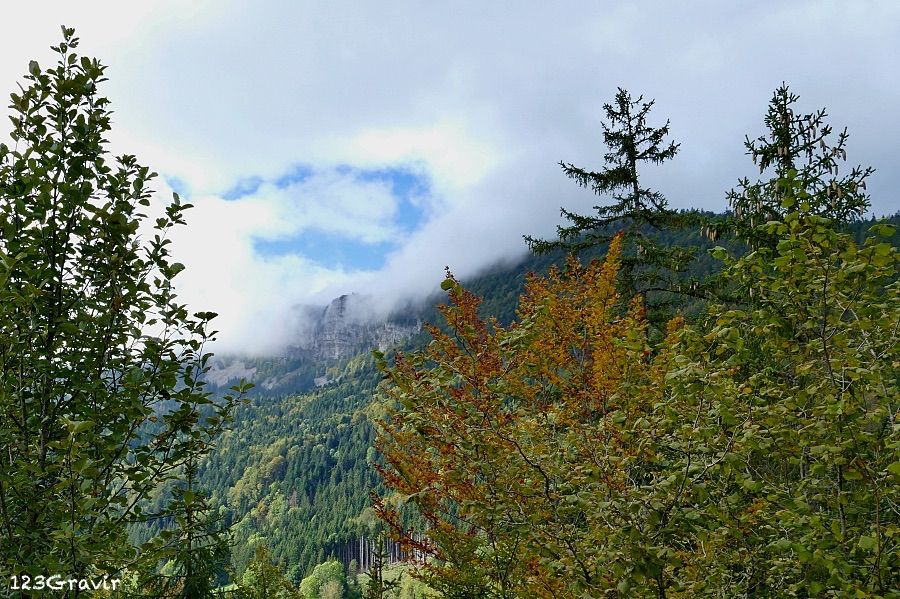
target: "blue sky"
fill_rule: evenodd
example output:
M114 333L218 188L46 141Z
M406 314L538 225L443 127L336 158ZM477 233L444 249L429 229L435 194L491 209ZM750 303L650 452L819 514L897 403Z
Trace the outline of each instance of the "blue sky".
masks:
M319 264L332 269L375 271L383 267L389 252L399 249L407 237L422 226L425 215L424 207L416 201L429 193L429 182L425 176L402 168L356 169L348 165L342 165L335 168L336 172L363 182L374 182L386 184L396 201L396 208L391 217L391 224L395 226L396 233L390 239L378 241L364 241L349 235L313 228L292 235L273 238L259 237L254 238L254 250L265 259L293 254L302 255ZM306 165L299 165L271 182L277 189L286 189L313 176L313 167ZM222 195L225 200L238 200L243 197L252 196L265 182L259 178L243 180Z
M439 285L446 265L462 277L525 252L522 234L553 235L561 206L584 213L603 200L573 185L558 169L560 160L591 168L602 166L601 110L619 86L657 100L650 124L671 121L672 138L682 144L675 161L643 172L644 181L665 194L673 206L723 210L725 193L740 177L758 175L741 142L764 132L763 117L773 90L785 80L800 97L803 112L827 107L832 125L850 129L849 162L877 168L869 185L876 214L899 209L900 80L895 75L900 50L900 3L893 0L698 1L684 4L660 0L551 3L531 0L509 5L462 0L453 3L262 0L219 0L75 3L51 0L6 5L0 28L0 86L12 93L32 58L47 66L62 23L75 27L82 40L81 53L102 59L109 79L102 90L115 110L109 140L113 152L134 154L158 173L158 209L175 190L193 202L186 227L174 237L177 258L188 266L179 278L179 293L192 308L218 311L223 348L262 351L286 341L292 307L355 291L372 292L384 308L397 298L431 292Z

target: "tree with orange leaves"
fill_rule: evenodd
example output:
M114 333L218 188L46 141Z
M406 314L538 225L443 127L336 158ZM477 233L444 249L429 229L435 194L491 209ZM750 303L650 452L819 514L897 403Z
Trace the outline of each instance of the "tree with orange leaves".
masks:
M378 512L406 542L429 556L420 572L430 585L447 597L579 597L637 583L664 588L666 572L679 564L665 531L679 493L655 476L666 457L656 446L648 407L660 402L668 354L654 354L647 343L644 307L636 299L624 315L617 310L616 278L621 254L621 237L615 239L604 262L595 261L584 268L572 257L563 273L553 269L546 278L531 277L521 301L516 322L507 329L477 316L478 299L449 275L444 285L452 304L442 308L450 333L431 327L432 341L423 352L397 357L394 367L386 368L385 407L377 444L386 465L380 469L394 501L378 502ZM398 504L412 504L429 526L424 538L414 536L402 526Z

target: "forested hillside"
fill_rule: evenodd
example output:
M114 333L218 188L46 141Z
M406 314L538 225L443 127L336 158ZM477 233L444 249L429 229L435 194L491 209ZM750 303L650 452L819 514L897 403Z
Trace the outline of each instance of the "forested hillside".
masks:
M251 394L252 401L236 410L233 429L223 435L198 474L235 535L233 566L241 573L259 543L267 547L276 563L297 583L317 565L335 556L346 564L359 556L346 546L375 534L376 520L370 510L370 491L383 492L378 475L371 466L377 458L372 448L374 440L371 405L381 374L368 350L353 358L333 364L302 365L326 374L334 381L321 388L298 394L274 394L258 387ZM483 300L479 310L483 317L496 317L504 326L513 321L520 296L525 290L526 273L545 274L551 266L563 266L566 254L561 251L526 257L516 265L498 266L462 283ZM420 319L446 328L446 322L436 309L443 296L436 294L430 304L408 308L411 320ZM714 269L715 261L704 254L687 276L706 277ZM672 237L672 243L710 248L714 244L696 234ZM424 333L414 336L397 348L403 351L421 350L428 336ZM860 239L875 220L855 222L849 229L853 236ZM253 364L274 373L283 358L257 359ZM606 253L604 247L582 252L581 259L586 262ZM682 306L688 314L696 314L701 306L689 297ZM900 236L896 232L892 241L897 246ZM900 225L900 217L896 216L889 221Z
M251 402L236 411L234 428L224 435L200 473L200 477L212 492L212 500L226 507L226 518L235 534L234 564L240 573L252 555L256 544L262 542L297 583L313 566L336 554L338 546L369 532L369 524L362 516L369 502L369 493L378 486L377 476L369 466L374 437L366 412L380 377L369 355L364 354L343 364L340 381L304 394L284 396L255 395Z

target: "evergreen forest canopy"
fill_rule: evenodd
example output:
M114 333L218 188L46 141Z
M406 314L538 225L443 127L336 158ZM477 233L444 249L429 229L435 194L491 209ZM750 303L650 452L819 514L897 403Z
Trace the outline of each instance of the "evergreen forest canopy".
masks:
M667 122L655 127L654 103L620 90L605 108L604 163L592 170L561 162L564 175L600 196L594 215L561 210L567 222L550 241L525 236L535 254L516 267L494 269L464 285L450 273L442 286L449 305L427 305L415 316L433 324L391 356L367 352L328 366L331 383L305 393L272 394L242 383L222 395L205 383L214 315L179 304L172 281L184 267L170 259L166 234L191 207L175 195L164 216L148 224L152 172L131 156L109 157L103 136L110 128L108 101L97 93L105 72L99 61L77 56L75 32L64 27L56 66L29 65L26 87L12 97L14 147L0 147L0 575L32 580L41 575L123 579L118 590L63 589L62 596L197 597L490 597L899 596L900 464L897 219L866 220L869 167L847 167L846 130L834 134L824 111L799 113L799 99L784 85L775 91L765 116L766 133L744 142L759 179L740 178L723 214L676 210L641 181L645 169L677 157ZM143 223L156 226L152 239L136 234Z

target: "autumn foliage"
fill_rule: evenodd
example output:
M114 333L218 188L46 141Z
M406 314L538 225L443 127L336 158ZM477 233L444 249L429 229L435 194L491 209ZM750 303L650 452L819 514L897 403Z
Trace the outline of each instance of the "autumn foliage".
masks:
M620 256L620 241L614 240L606 260L583 267L571 258L564 273L553 270L547 278L530 278L519 308L519 322L506 329L478 318L478 299L449 277L451 305L443 308L451 334L431 328L433 340L424 353L398 357L385 392L394 404L383 423L379 447L389 467L382 470L387 484L403 497L412 500L429 525L425 550L436 558L428 563L430 584L448 595L560 597L610 585L623 540L646 537L653 529L648 510L630 512L619 507L641 502L642 488L654 469L655 453L640 430L648 424L642 413L661 396L665 357L653 359L646 341L643 306L636 300L625 315L616 314L616 277ZM648 555L646 570L652 576L655 560ZM397 524L386 506L382 514ZM610 509L597 511L598 501Z
M747 300L741 305L711 305L695 324L672 319L665 339L651 346L642 304L635 298L623 312L614 285L621 256L621 239L614 240L604 261L583 266L570 258L565 270L530 279L520 303L518 322L506 328L478 316L478 299L448 275L447 332L431 326L432 341L424 351L398 357L386 371L378 444L384 463L380 470L389 492L375 507L397 537L426 556L418 574L446 597L745 596L817 596L826 591L884 597L900 586L898 484L900 477L897 370L900 317L896 249L877 237L893 234L889 227L879 225L861 246L821 217L795 212L766 228L780 243L734 258L722 247L712 253L725 264L722 281Z

